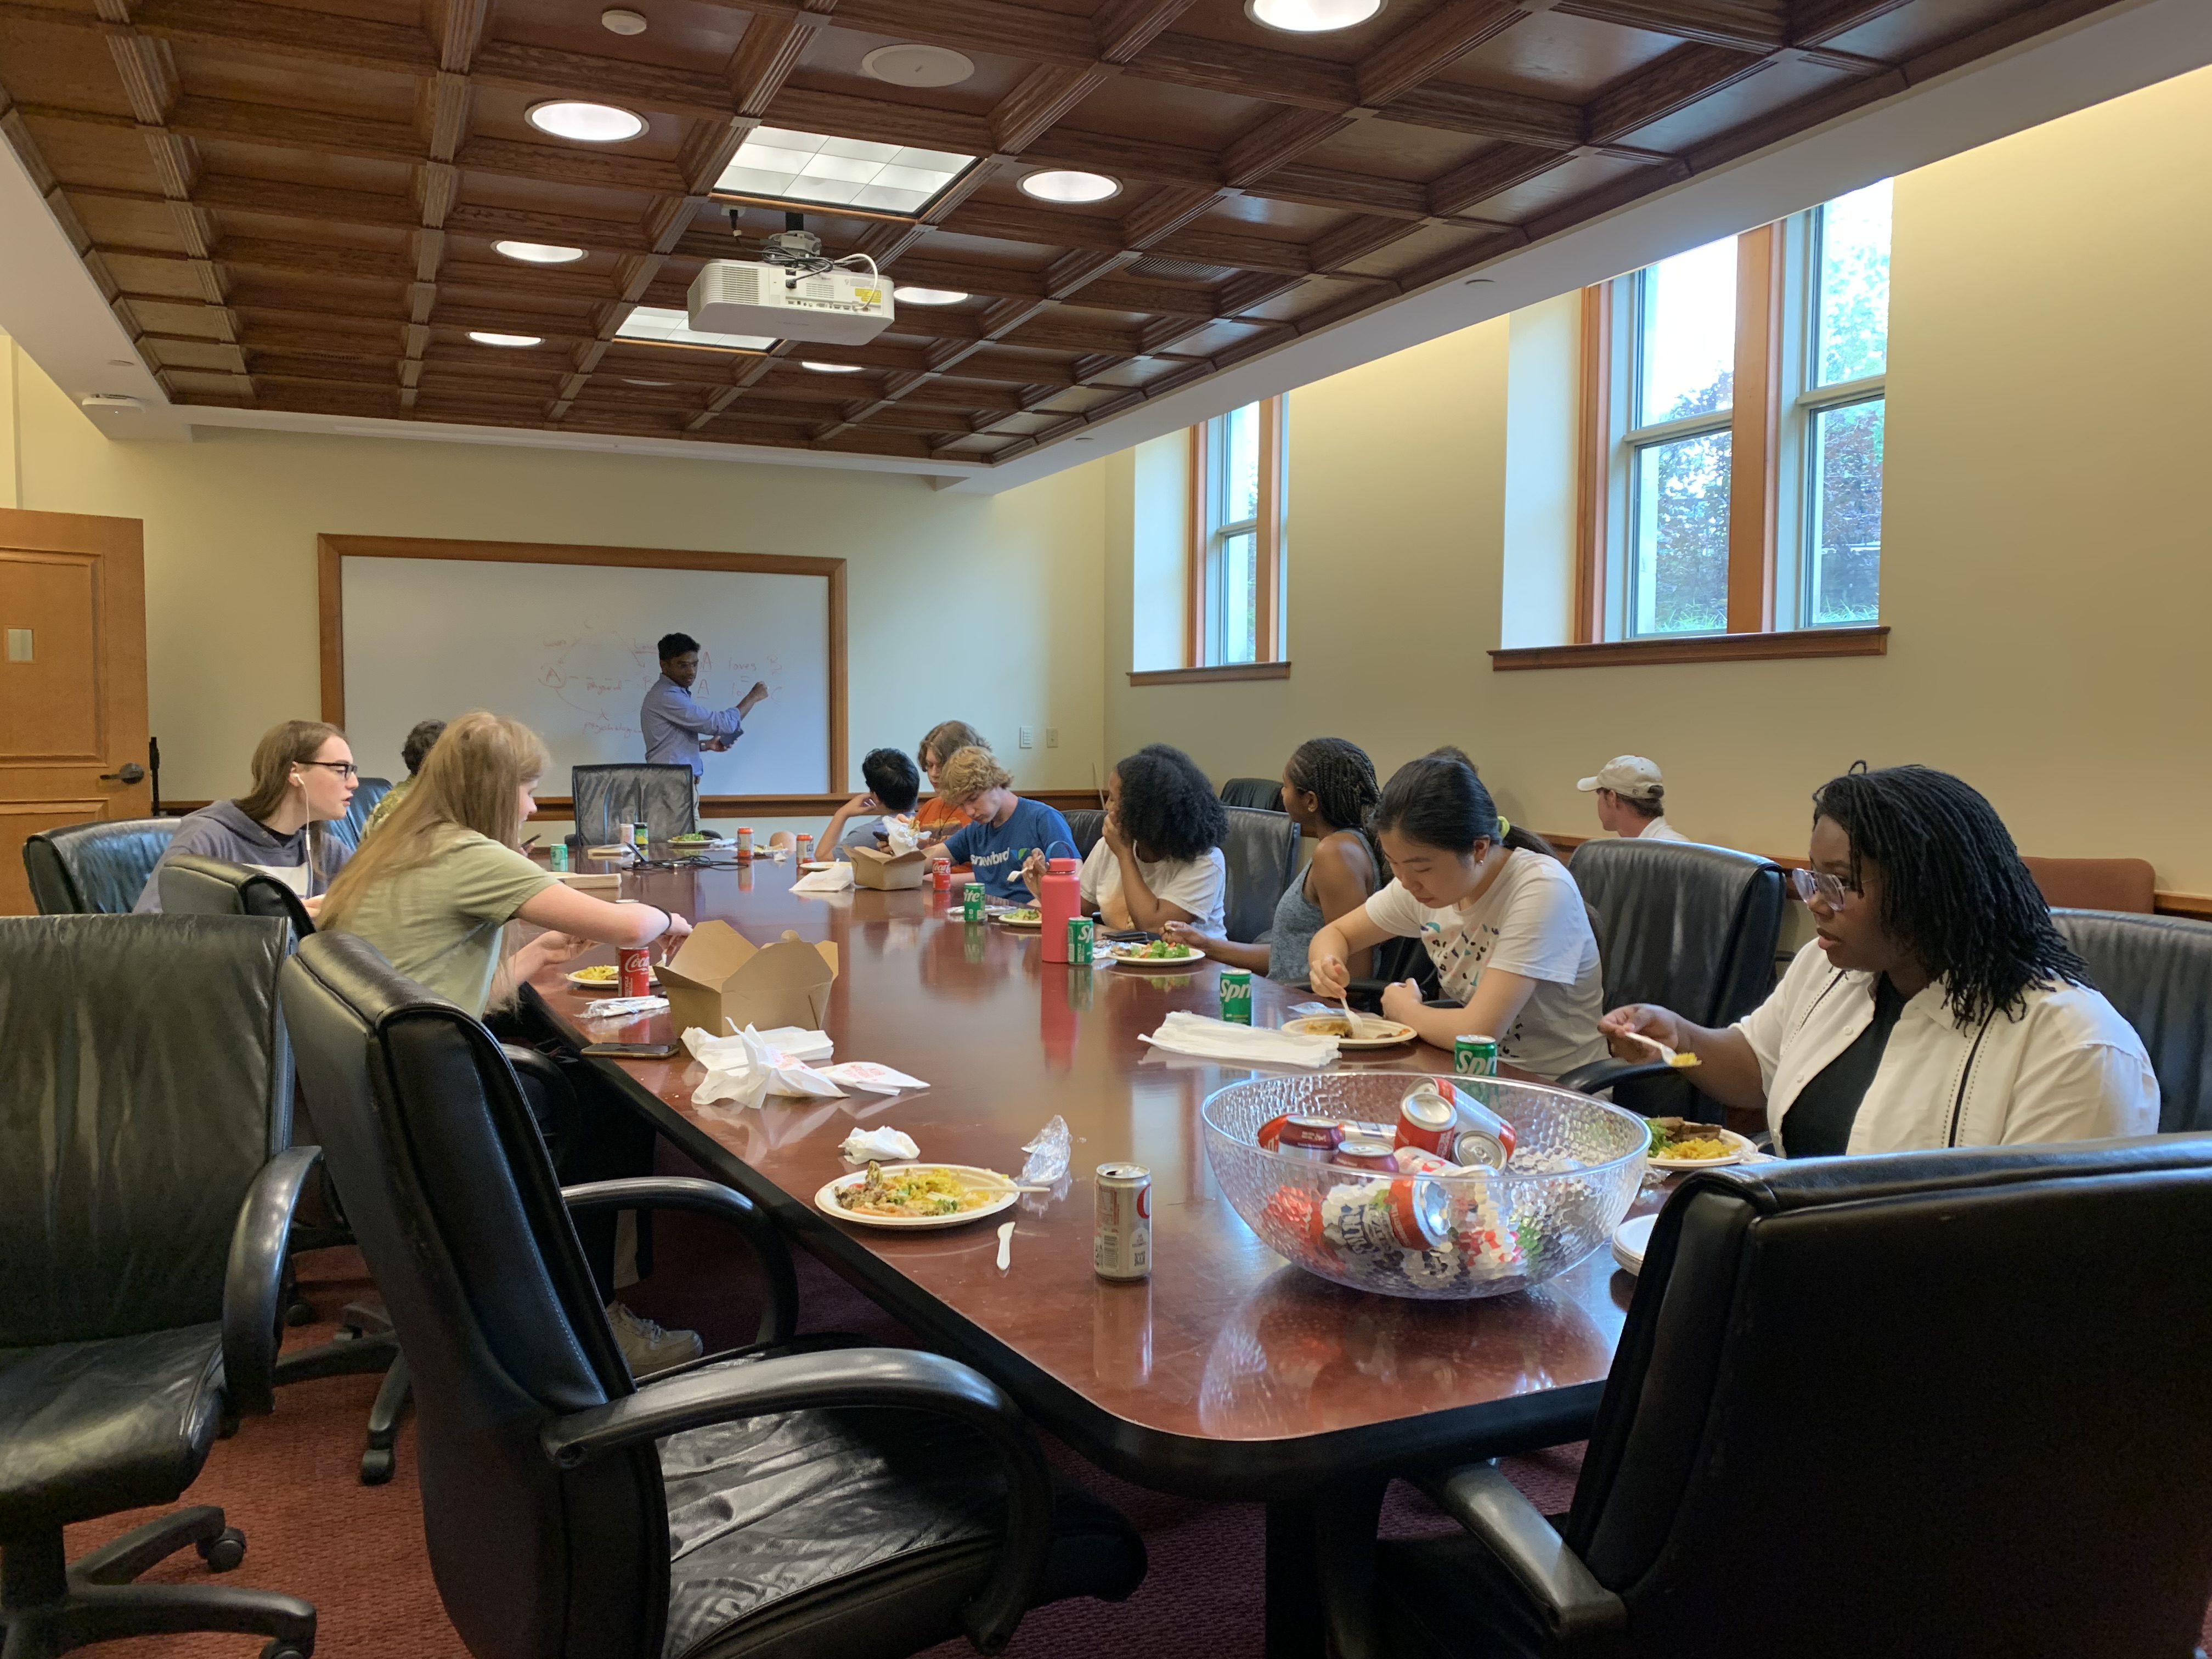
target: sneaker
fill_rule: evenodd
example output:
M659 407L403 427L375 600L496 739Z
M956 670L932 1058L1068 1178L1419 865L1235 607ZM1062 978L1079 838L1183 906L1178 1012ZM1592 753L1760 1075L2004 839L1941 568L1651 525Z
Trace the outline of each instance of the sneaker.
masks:
M641 1378L700 1358L704 1346L697 1332L687 1329L668 1330L617 1301L607 1304L606 1313L617 1342L635 1378Z

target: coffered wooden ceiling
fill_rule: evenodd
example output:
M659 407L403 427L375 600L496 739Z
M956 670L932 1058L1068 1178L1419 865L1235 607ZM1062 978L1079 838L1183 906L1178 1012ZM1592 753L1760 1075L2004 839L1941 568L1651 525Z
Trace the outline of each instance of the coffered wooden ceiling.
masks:
M629 37L601 27L602 0L0 0L0 124L173 402L716 441L966 462L1000 461L1284 342L1498 258L1669 184L2094 12L2112 0L1391 0L1370 21L1335 33L1283 33L1250 20L1239 0L623 0L649 27ZM900 306L894 326L866 346L735 352L617 339L634 306L678 308L703 259L751 256L781 212L741 207L738 243L713 187L750 130L762 125L981 157L915 219L807 210L830 253L868 252L896 282L967 292L957 307ZM525 122L531 105L560 96L613 102L647 118L643 134L617 145L562 143ZM972 76L934 91L885 83L861 69L869 51L901 41L950 46L974 60ZM1064 208L1030 199L1016 181L1040 167L1088 168L1121 181L1107 202ZM574 264L532 267L493 252L501 237L584 247ZM523 350L472 343L471 330L542 337ZM806 370L800 359L858 366L842 376Z

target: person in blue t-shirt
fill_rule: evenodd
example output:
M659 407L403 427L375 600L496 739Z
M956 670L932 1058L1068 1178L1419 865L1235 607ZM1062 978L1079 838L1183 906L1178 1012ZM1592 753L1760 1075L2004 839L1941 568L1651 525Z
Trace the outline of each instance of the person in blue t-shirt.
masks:
M969 822L930 851L932 857L974 866L975 876L993 898L1031 902L1021 876L1024 865L1032 849L1053 851L1060 842L1066 855L1073 856L1073 836L1065 817L1053 807L1014 795L1010 787L1013 780L988 749L970 746L958 750L943 765L939 780L939 799L966 814Z

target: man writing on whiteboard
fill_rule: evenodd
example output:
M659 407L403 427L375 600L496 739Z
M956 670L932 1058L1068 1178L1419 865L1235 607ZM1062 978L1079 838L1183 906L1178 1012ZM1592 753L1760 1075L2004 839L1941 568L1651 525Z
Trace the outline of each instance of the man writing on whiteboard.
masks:
M703 708L690 694L699 671L699 642L687 634L677 632L663 635L657 644L661 674L647 692L640 712L647 763L689 765L696 778L703 773L701 749L725 751L743 732L743 719L768 693L765 684L757 681L735 706L717 711Z

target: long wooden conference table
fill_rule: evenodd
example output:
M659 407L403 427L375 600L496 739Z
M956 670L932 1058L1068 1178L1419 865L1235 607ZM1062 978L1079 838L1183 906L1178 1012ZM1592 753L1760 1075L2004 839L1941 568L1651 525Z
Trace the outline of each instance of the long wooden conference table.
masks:
M793 933L840 947L826 1025L840 1060L876 1060L927 1082L925 1091L824 1101L771 1097L760 1109L690 1102L704 1071L682 1054L671 1060L595 1060L659 1131L714 1174L767 1208L789 1237L936 1346L986 1373L1051 1431L1114 1474L1155 1490L1268 1504L1268 1650L1273 1659L1320 1652L1307 1510L1329 1488L1581 1438L1611 1363L1632 1284L1602 1250L1549 1284L1521 1294L1464 1303L1419 1303L1339 1288L1285 1262L1249 1231L1216 1185L1204 1149L1199 1109L1210 1092L1250 1073L1158 1053L1139 1040L1174 1009L1218 1012L1217 967L1166 975L1044 963L1037 933L961 921L957 889L794 895L795 866L762 859L744 866L647 870L623 877L621 896L730 924L759 945ZM1018 1171L1028 1141L1057 1113L1075 1137L1070 1180L1060 1195L1028 1194L1016 1211L1009 1269L998 1269L996 1224L897 1233L832 1219L814 1207L817 1189L846 1170L836 1148L854 1127L893 1126L914 1138L925 1158ZM1152 1172L1154 1268L1149 1282L1106 1283L1092 1273L1093 1170L1126 1159ZM583 1018L590 1000L556 971L532 989L575 1043L672 1038L665 1013L623 1023ZM1341 1058L1337 1066L1415 1073L1449 1070L1449 1056L1425 1044ZM1296 994L1255 976L1254 1023L1276 1024Z

